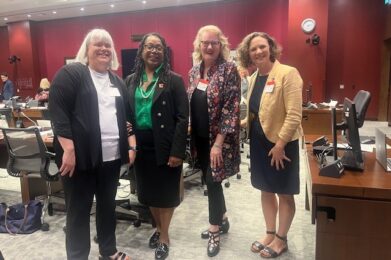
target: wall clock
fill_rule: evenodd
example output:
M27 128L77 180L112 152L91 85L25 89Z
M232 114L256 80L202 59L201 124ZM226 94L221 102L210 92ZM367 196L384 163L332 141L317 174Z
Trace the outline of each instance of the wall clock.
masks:
M301 25L302 30L306 33L308 34L313 32L316 26L316 24L315 20L311 18L306 18L308 19L304 19Z

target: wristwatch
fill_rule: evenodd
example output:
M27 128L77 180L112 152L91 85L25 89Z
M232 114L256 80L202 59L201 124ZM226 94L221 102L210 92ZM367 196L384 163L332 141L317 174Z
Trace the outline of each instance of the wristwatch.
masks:
M137 146L128 146L128 150L131 150L137 152L138 148L137 150Z

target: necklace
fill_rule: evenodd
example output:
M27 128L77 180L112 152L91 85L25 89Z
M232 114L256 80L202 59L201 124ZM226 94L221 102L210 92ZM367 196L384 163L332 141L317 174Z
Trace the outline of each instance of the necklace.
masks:
M155 82L153 86L151 87L149 91L144 91L142 87L142 83L141 80L139 86L141 95L144 99L148 99L154 91L156 86L159 79L159 77L158 77Z

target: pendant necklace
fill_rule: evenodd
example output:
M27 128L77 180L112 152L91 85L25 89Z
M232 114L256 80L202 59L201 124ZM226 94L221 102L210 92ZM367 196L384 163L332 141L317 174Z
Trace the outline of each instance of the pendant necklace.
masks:
M154 91L155 88L159 79L159 77L158 77L155 82L154 84L149 91L144 91L142 87L142 83L141 81L139 86L141 95L144 99L148 99Z

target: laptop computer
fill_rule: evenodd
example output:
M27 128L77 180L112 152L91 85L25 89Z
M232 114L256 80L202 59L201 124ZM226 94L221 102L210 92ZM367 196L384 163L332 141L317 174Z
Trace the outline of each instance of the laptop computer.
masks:
M376 158L377 160L383 167L387 172L391 172L391 158L387 158L387 148L386 137L387 139L386 133L380 130L381 129L376 129Z

